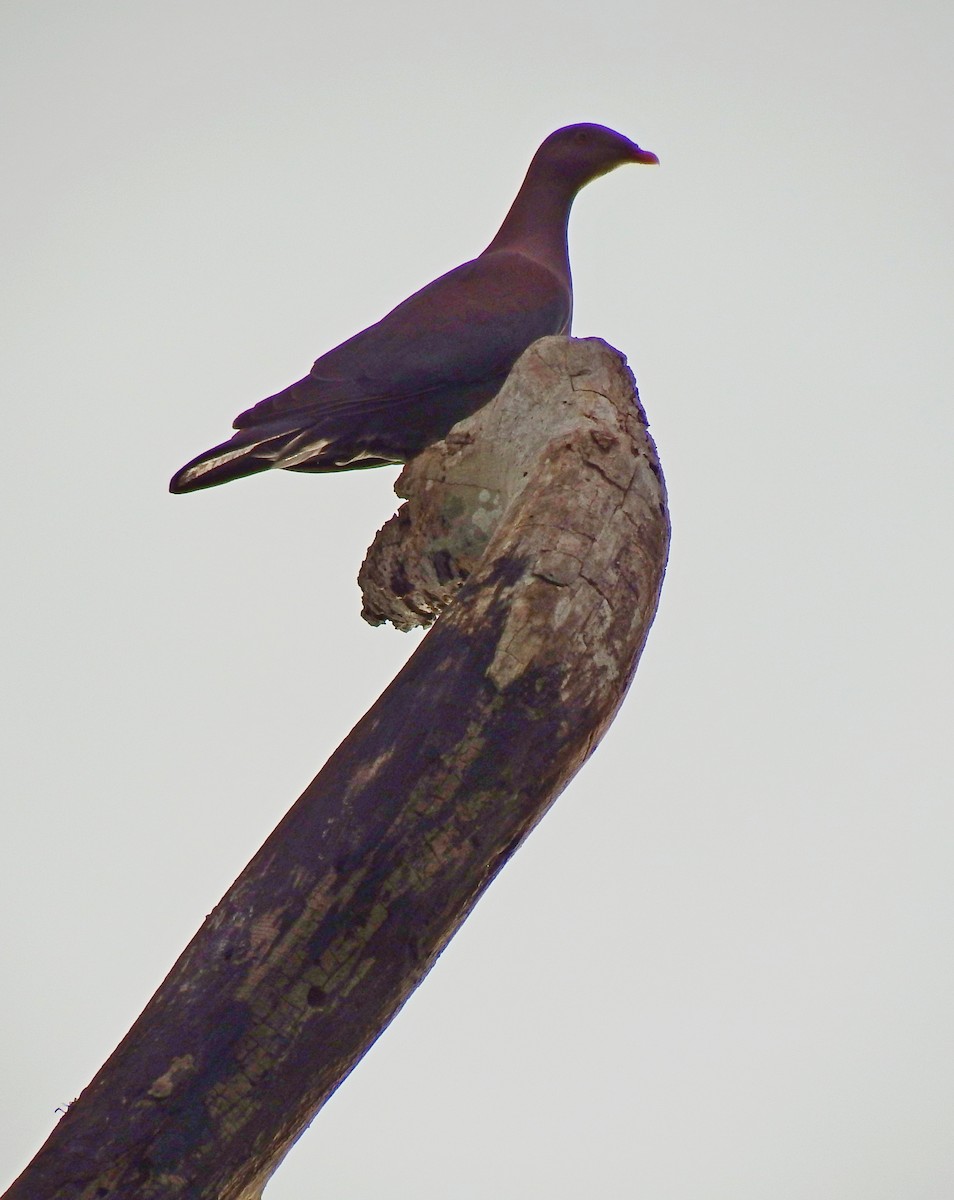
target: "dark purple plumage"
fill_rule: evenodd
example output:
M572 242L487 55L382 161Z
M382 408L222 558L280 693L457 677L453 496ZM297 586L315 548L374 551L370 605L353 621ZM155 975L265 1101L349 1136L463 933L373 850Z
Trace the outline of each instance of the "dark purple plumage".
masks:
M169 489L176 493L195 490L272 468L324 472L407 461L495 396L521 352L541 336L570 332L572 289L567 249L567 223L573 199L584 184L626 162L656 163L656 157L607 127L583 123L558 130L543 142L497 235L481 255L428 284L373 325L320 357L303 379L239 415L232 439L195 458L173 477Z

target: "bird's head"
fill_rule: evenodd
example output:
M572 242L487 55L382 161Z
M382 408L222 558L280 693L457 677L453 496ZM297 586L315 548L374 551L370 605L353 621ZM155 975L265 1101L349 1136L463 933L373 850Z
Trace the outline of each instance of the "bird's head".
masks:
M556 175L572 187L574 192L590 181L626 163L659 164L657 156L639 146L619 133L598 124L576 124L556 130L542 143L535 156L533 165Z

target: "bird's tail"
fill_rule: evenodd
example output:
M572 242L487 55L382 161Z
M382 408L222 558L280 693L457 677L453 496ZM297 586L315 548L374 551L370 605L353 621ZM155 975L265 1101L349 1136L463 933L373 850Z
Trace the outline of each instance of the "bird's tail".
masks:
M239 431L228 441L210 449L189 462L174 475L169 486L170 493L180 494L205 488L270 469L293 464L299 457L297 451L304 432L299 428L279 427L273 426Z

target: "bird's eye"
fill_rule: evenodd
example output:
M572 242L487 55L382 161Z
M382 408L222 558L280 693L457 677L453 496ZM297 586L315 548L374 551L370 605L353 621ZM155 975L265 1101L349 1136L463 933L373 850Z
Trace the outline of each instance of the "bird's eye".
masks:
M576 132L575 139L578 143L585 143L588 139L588 135L586 131L580 130Z

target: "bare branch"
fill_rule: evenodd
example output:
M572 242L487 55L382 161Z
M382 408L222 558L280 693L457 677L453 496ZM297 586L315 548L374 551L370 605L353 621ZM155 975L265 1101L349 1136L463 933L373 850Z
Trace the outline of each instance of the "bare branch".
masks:
M127 1036L7 1194L7 1200L184 1197L254 1200L292 1143L401 1007L493 877L596 745L625 695L655 612L669 543L662 477L631 377L619 356L601 342L548 338L527 350L498 399L412 463L398 481L409 502L379 535L362 572L367 617L406 626L428 622L454 599L408 663L323 768L204 924Z

